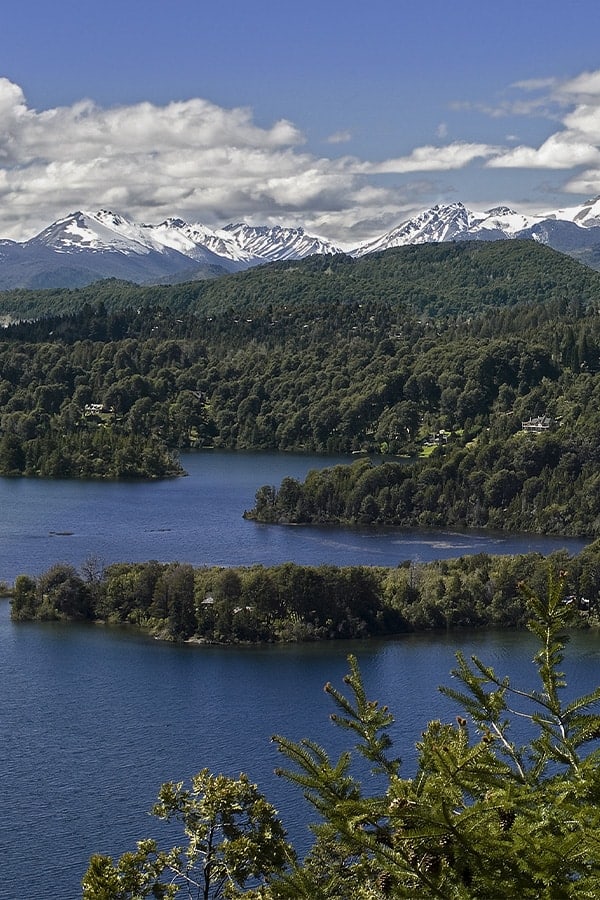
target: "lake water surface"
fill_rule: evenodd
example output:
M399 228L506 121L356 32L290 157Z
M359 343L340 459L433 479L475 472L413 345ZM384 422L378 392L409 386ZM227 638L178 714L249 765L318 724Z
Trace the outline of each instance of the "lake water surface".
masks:
M532 685L534 643L527 633L497 632L407 636L393 641L248 648L172 646L118 630L51 623L11 624L7 602L0 605L0 719L2 723L0 831L1 854L0 897L4 900L73 900L80 896L79 882L93 851L119 855L145 836L177 840L147 815L162 781L187 779L205 766L234 776L245 770L275 804L296 845L305 846L311 813L296 789L279 780L272 772L282 762L269 738L276 732L295 739L310 735L334 754L340 751L346 738L328 722L331 703L321 688L328 679L341 689L349 651L357 654L370 696L388 702L398 721L392 733L408 774L414 766L414 742L431 718L453 721L458 710L435 689L448 681L456 649L478 654L502 673L509 672L520 684ZM575 634L566 665L571 690L586 691L597 685L600 648L596 633Z
M586 542L576 539L470 531L465 533L421 530L262 525L242 519L243 510L253 507L256 490L264 484L278 485L286 474L303 480L308 470L351 459L268 453L209 452L187 454L182 458L188 477L155 482L133 481L108 482L69 480L0 478L0 579L11 581L20 573L37 574L58 560L79 565L92 554L104 562L157 560L222 565L276 564L290 560L302 564L336 564L395 565L407 559L423 561L485 551L491 553L548 552L564 546L575 554Z
M328 679L341 688L349 651L357 653L369 694L389 704L399 723L393 730L397 749L410 773L414 760L414 742L430 718L453 719L457 711L435 689L447 680L457 647L480 656L502 671L531 684L533 644L530 635L498 632L408 636L394 641L241 648L171 646L123 630L51 623L11 624L8 603L0 601L0 852L0 899L5 900L73 900L80 896L80 880L93 851L117 855L134 847L136 839L163 833L147 814L163 781L186 779L204 767L234 775L246 770L276 805L294 841L302 847L310 814L296 790L273 776L275 766L282 763L269 739L274 732L296 739L311 736L336 753L345 739L329 723L330 702L321 689ZM332 460L282 455L202 453L184 458L190 477L157 483L110 483L0 479L0 578L11 580L21 572L38 573L58 559L78 564L93 553L105 561L154 559L225 564L275 563L279 562L395 564L405 559L425 560L476 552L548 551L564 545L575 553L584 542L518 536L260 526L240 518L260 484L278 483L286 473L302 478L308 469ZM567 669L573 691L586 691L597 685L600 646L594 633L576 635L570 647Z

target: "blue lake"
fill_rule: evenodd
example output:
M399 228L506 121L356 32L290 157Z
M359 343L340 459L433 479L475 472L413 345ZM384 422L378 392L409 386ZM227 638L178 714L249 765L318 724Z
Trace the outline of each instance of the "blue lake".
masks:
M162 781L186 779L205 766L234 775L246 770L276 805L295 843L305 844L310 814L297 791L272 774L280 761L269 738L275 732L296 739L311 735L335 754L345 739L329 723L330 702L321 689L328 679L341 688L349 651L358 655L369 694L388 703L400 722L393 730L397 748L409 772L414 762L414 742L430 718L453 719L457 711L435 688L447 681L457 647L480 656L500 670L531 684L533 644L530 635L498 632L409 636L393 641L299 646L230 648L166 645L123 630L51 623L11 624L8 603L0 601L0 778L1 900L73 900L80 896L80 880L92 852L120 855L142 837L161 835L161 826L147 815ZM507 553L566 548L575 553L585 542L522 536L260 526L241 519L260 484L278 483L286 473L301 478L310 468L339 460L280 455L203 453L186 456L187 478L155 483L110 483L0 479L0 578L11 580L21 572L37 573L58 560L79 564L92 554L103 560L177 559L193 563L242 564L283 562L394 565L405 559L426 560L483 551ZM573 690L586 691L597 685L600 646L594 633L575 635L566 665Z
M37 574L58 560L79 565L92 554L104 562L156 560L225 565L276 564L290 560L302 564L336 564L395 565L407 559L423 561L480 552L513 553L536 551L547 553L564 546L575 554L586 542L576 539L470 531L466 533L418 530L262 525L242 519L243 510L253 507L256 490L263 484L278 485L286 474L302 479L310 469L347 461L350 459L280 454L205 452L185 455L182 459L189 477L156 482L107 482L66 480L0 479L0 579L11 581L20 573Z

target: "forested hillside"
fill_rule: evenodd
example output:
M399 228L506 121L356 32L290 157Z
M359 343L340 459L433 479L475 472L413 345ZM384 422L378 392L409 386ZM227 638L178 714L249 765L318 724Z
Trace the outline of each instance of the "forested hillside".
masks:
M85 305L102 303L109 311L162 307L178 313L189 312L211 315L230 310L242 313L271 308L276 312L288 305L336 305L378 301L411 312L440 316L477 312L488 306L505 306L525 302L578 299L583 305L600 301L600 274L559 253L533 241L500 241L432 244L396 248L357 259L345 255L312 257L299 261L283 261L205 281L167 286L140 286L116 280L102 281L81 289L57 289L41 291L19 290L0 292L0 315L14 320L77 312Z
M84 304L78 312L5 327L0 345L0 473L82 477L159 476L180 472L173 454L180 448L208 447L340 453L358 451L421 460L415 465L361 466L309 479L305 489L288 481L276 497L273 488L263 491L254 515L269 521L337 521L432 525L472 525L577 534L600 534L600 510L597 498L600 331L600 276L543 247L503 243L414 247L382 254L380 260L312 259L298 266L312 291L291 292L280 263L220 284L271 284L270 294L240 295L238 309L229 295L221 312L178 311L168 306L109 309L105 303ZM411 300L392 295L393 273L400 259L410 260L438 294ZM335 267L344 273L370 271L370 280L347 279L344 297L327 293L336 282ZM523 423L542 416L544 433L523 430ZM200 288L184 285L178 302L185 307L184 295Z

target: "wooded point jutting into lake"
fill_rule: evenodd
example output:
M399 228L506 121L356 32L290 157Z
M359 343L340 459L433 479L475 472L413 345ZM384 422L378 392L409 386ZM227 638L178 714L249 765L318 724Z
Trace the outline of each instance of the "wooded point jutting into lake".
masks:
M56 564L36 578L23 575L16 577L11 604L13 621L89 621L132 626L164 640L218 643L293 642L373 638L434 629L497 627L524 627L528 613L522 590L524 582L542 592L550 571L564 571L565 594L579 614L574 620L581 628L600 625L600 542L593 543L574 558L563 550L546 559L538 554L498 557L483 554L417 565L408 562L393 569L362 566L300 566L289 562L275 567L195 567L180 563L115 563L103 569L94 558L77 570L71 565Z

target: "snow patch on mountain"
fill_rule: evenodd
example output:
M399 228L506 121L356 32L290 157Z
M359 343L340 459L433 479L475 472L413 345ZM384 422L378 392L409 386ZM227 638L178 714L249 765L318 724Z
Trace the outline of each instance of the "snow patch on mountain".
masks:
M552 219L571 222L585 228L594 227L600 227L600 196L589 200L578 206L561 209L546 214L540 217L542 219Z
M243 251L257 258L267 261L273 261L283 259L299 259L316 254L334 254L343 252L340 248L325 239L308 234L302 228L255 226L239 223L225 226L224 231L233 238L235 242Z
M482 212L470 210L461 202L443 205L439 204L410 219L372 241L361 244L354 250L352 255L360 256L381 250L408 245L461 240L495 240L512 238L543 220L544 216L534 216L524 215L502 205Z
M55 222L26 244L31 244L35 242L46 246L57 252L71 252L79 250L104 251L109 250L127 253L147 254L151 249L149 245L140 240L136 233L139 229L123 217L117 216L107 211L102 210L95 214L78 211Z
M438 204L401 223L389 231L347 252L326 238L307 233L303 228L236 223L214 228L173 217L156 224L139 224L111 210L77 211L53 223L31 240L21 243L0 239L0 289L24 286L78 286L100 278L117 277L141 283L174 282L214 276L277 260L297 260L311 255L343 253L358 257L371 253L408 245L454 241L525 239L534 240L575 256L596 268L600 256L600 196L576 206L534 215L524 214L504 205L481 211L471 210L462 203Z

